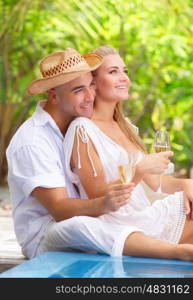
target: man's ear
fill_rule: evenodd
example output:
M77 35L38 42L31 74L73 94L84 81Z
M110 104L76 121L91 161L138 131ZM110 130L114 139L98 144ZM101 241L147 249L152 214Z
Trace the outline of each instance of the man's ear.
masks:
M52 104L58 104L58 98L56 92L54 88L53 88L48 91L49 99L50 99Z
M95 87L95 92L97 90L96 77L97 76L93 76L93 78L92 82L94 83Z

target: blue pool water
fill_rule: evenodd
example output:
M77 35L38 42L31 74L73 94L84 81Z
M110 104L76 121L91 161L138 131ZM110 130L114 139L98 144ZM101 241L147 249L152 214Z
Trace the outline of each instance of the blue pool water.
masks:
M193 262L165 259L160 259L136 257L129 257L125 256L121 257L111 257L106 255L100 254L72 253L70 252L47 252L40 255L0 274L0 278L120 278L142 278L146 277L163 278L188 278L193 277Z

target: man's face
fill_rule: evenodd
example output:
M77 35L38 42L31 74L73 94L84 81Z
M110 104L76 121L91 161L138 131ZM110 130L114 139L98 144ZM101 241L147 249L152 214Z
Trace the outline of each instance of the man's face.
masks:
M81 116L90 118L92 116L93 110L93 104L95 96L95 85L93 82L93 78L91 72L89 72L71 81L56 88L55 89L57 100L58 107L60 111L61 112L66 114L70 117L74 117Z

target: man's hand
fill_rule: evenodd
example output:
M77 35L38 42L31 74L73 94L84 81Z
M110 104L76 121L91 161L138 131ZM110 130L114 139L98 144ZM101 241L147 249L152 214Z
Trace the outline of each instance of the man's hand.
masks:
M169 158L174 155L172 151L164 151L166 152L161 152L157 153L149 154L146 155L143 160L140 161L137 165L137 171L142 174L144 175L147 174L158 175L164 173L164 171L167 167L170 162Z
M134 183L131 183L127 184L123 184L111 185L105 197L104 198L104 212L107 213L113 212L118 210L121 206L125 205L129 202L131 194L132 191L135 185Z
M184 198L184 203L186 214L189 215L192 220L193 220L193 180L191 179L184 179L183 182Z

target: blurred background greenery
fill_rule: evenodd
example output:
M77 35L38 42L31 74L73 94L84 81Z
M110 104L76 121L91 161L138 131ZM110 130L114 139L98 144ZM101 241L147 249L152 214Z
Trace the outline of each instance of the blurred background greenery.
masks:
M193 0L67 0L0 0L0 184L6 184L7 168L5 156L5 151L12 135L24 120L31 115L34 110L36 102L45 95L30 97L26 92L27 86L33 79L40 76L38 65L40 60L49 53L69 47L74 47L82 53L88 52L100 45L107 44L114 47L119 51L129 68L129 76L132 82L130 93L130 99L124 103L125 115L140 128L140 134L148 148L151 152L155 131L159 129L167 129L170 133L172 144L172 149L175 153L174 160L176 166L177 176L189 176L189 172L193 162L193 140L192 136L193 122Z

